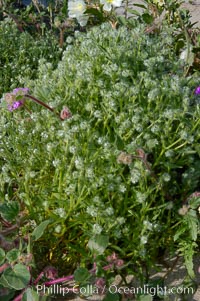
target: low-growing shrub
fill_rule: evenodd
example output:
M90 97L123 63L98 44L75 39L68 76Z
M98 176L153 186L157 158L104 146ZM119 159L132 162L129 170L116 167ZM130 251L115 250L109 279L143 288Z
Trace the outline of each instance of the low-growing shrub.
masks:
M45 36L34 38L27 32L20 32L15 23L11 19L7 18L5 20L0 22L0 47L1 51L0 56L1 65L0 70L0 95L5 92L19 85L24 85L24 81L28 78L33 79L37 77L37 71L39 62L42 58L53 64L54 68L58 65L57 64L61 57L61 48L60 50L55 36L50 33L52 32L47 32Z
M139 25L129 31L125 26L115 30L107 23L85 34L77 32L74 39L67 39L68 45L56 70L48 63L39 63L38 80L25 82L33 95L53 108L56 115L28 99L18 109L9 111L5 106L1 110L1 139L0 156L2 171L0 178L2 205L0 209L3 218L12 224L16 222L25 241L36 226L42 225L33 236L31 253L35 257L36 272L50 264L56 267L60 276L72 273L79 266L89 268L94 262L98 267L96 275L111 280L113 275L102 268L106 261L106 257L115 251L122 260L117 273L124 274L133 274L140 278L141 283L147 282L150 270L165 253L184 255L189 274L193 278L192 257L198 246L199 222L199 182L200 176L199 119L200 115L199 94L193 92L198 83L198 76L184 77L184 62L177 57L173 47L172 29L164 26L159 34L144 34L145 26ZM13 212L12 206L17 203L19 207L12 216L6 216L5 207Z

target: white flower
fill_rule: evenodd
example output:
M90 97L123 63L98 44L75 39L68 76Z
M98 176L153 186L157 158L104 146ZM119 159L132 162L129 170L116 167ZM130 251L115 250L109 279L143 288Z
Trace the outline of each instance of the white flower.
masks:
M168 182L170 181L171 177L168 173L163 173L162 177L163 181Z
M57 225L54 229L54 232L59 234L60 233L62 229L61 225Z
M152 226L152 222L151 224L148 220L144 220L143 223L144 227L149 230L152 230L153 224Z
M64 209L62 208L56 208L53 212L57 215L61 217L62 218L64 218L66 215L66 213Z
M86 9L86 5L84 1L82 0L72 0L68 2L68 14L70 18L76 18L78 22L81 26L85 26L87 23L89 17L86 15L84 15L84 13Z
M103 9L107 11L111 11L113 5L114 8L115 7L120 7L122 4L122 0L100 0L100 3L103 4Z
M76 157L74 164L75 162L75 167L79 170L83 168L83 163L82 159L78 157L77 159Z
M123 193L127 190L126 189L125 185L121 184L119 186L119 190L122 194Z
M117 224L122 225L126 222L125 218L123 217L119 217L117 219L116 218Z
M93 227L93 234L97 235L101 233L103 229L102 228L99 224L94 224Z
M82 0L72 0L68 2L68 9L69 13L68 14L70 18L80 18L78 17L82 16L86 9L86 5L84 1Z
M90 205L92 206L87 207L86 212L93 217L97 217L98 215L98 207L97 209L94 205Z
M82 15L78 17L77 16L77 20L79 24L83 27L84 26L86 26L87 22L89 18L90 17L86 15Z
M137 191L136 194L136 198L138 202L138 203L142 203L146 200L147 196L146 194L142 193L139 191Z
M141 243L142 244L146 244L147 242L147 237L143 235L143 237L142 235L140 241Z
M114 214L114 209L112 207L108 207L108 209L107 207L105 211L106 215L111 216Z
M133 184L135 184L139 182L141 175L139 170L137 169L132 169L131 172L131 179L130 179Z

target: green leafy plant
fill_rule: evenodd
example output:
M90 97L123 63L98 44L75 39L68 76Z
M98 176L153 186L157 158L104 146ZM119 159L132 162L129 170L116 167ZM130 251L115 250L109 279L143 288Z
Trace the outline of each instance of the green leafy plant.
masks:
M59 49L56 38L52 35L46 35L43 37L35 40L29 33L25 32L21 33L17 28L14 22L8 18L0 23L0 42L1 52L0 56L2 65L0 75L0 94L1 94L14 88L19 85L23 85L26 78L33 78L37 77L37 70L41 59L46 60L55 68L61 56L61 49Z
M7 243L5 236L16 238L17 234L8 230L13 227L21 232L26 247L30 248L35 264L31 272L34 279L30 286L42 283L49 285L75 279L82 287L101 279L99 286L110 285L117 273L125 280L125 275L131 274L138 278L141 284L148 283L151 270L166 251L171 255L183 255L189 275L193 277L192 259L198 247L199 239L199 148L199 78L191 75L185 75L184 64L171 46L174 42L173 27L163 26L158 34L145 34L146 25L135 22L134 28L120 27L114 30L109 23L93 28L87 33L76 32L75 37L67 40L68 45L56 69L51 65L45 62L39 66L36 80L25 80L33 97L58 112L62 112L62 121L45 106L39 106L33 101L28 102L28 112L23 104L13 110L13 105L22 99L15 98L10 111L7 105L2 106L0 118L1 128L0 162L2 170L0 177L3 242ZM4 214L7 201L15 213L10 215L11 220ZM48 272L44 272L49 264L57 269L59 276ZM121 296L108 294L104 300L118 300ZM10 267L6 267L2 274L11 275ZM1 247L2 259L7 251L5 247ZM22 293L29 294L31 289L26 287ZM31 237L31 245L26 239L27 235ZM4 93L1 103L7 101ZM182 209L187 208L187 213L182 214ZM143 295L140 299L151 298ZM64 118L70 113L70 118ZM51 279L45 279L50 274ZM14 249L20 249L10 245Z
M173 25L174 31L173 33L174 37L174 43L171 47L175 48L177 54L184 60L185 66L185 77L188 73L192 73L199 69L199 59L200 55L199 50L199 43L198 39L199 33L199 29L195 27L196 23L192 24L190 18L191 17L189 11L181 7L182 1L176 0L178 1L164 0L161 1L157 0L152 1L144 0L144 4L134 3L134 6L142 9L142 12L129 8L129 1L126 2L125 11L124 16L118 16L117 20L121 24L123 24L129 27L135 27L135 16L139 22L146 23L147 26L144 33L151 34L158 34L164 24ZM130 14L128 17L128 12Z

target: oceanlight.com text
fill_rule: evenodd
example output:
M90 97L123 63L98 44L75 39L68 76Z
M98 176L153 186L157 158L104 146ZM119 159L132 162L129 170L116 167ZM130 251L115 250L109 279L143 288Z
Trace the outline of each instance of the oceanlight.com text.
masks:
M145 294L153 296L160 295L164 296L175 295L193 295L195 292L192 287L185 287L181 286L173 287L166 287L168 286L160 287L159 285L152 287L145 285L137 287L130 287L122 286L120 287L116 285L106 286L106 285L100 288L96 287L95 285L89 284L85 286L74 285L73 287L65 287L61 285L55 284L50 286L41 285L37 285L36 288L38 294L59 295L65 296L69 294L94 295L100 295L105 294L108 292L112 294L131 295Z

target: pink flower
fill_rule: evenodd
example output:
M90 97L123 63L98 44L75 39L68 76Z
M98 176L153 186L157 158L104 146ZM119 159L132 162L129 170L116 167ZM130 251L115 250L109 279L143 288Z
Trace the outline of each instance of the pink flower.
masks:
M112 268L112 264L113 265L118 268L123 266L124 264L124 262L121 258L120 260L118 256L114 251L111 256L107 256L106 260L108 260L106 261L110 263L109 267L110 265Z
M56 268L52 266L47 266L44 270L44 274L47 279L53 279L53 280L58 277L58 272Z
M63 120L68 119L72 117L72 115L70 111L67 107L63 107L63 108L60 114L60 118Z
M97 278L95 282L95 286L98 288L98 292L100 293L104 293L105 289L105 286L106 282L104 278Z
M124 261L122 259L117 259L119 260L116 260L115 264L117 268L118 266L118 268L123 266L124 265Z

